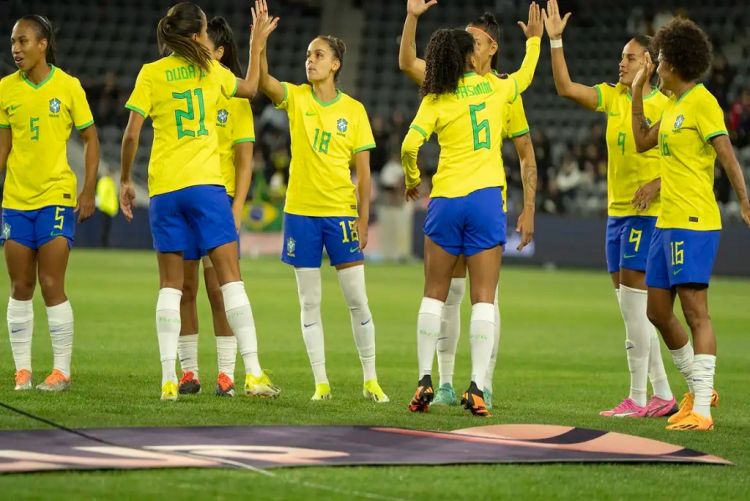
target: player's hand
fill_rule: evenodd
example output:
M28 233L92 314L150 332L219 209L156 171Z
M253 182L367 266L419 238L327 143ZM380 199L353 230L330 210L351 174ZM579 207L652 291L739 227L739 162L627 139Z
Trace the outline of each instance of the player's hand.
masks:
M561 18L557 0L548 0L547 4L547 8L542 10L541 15L548 37L552 40L556 40L561 39L564 30L571 15L571 12L565 14L563 18Z
M408 201L415 201L419 199L420 198L419 185L416 186L411 188L407 188L406 192L405 193L405 199Z
M655 67L651 59L650 53L646 50L645 59L645 63L643 67L639 70L635 77L631 86L633 90L638 89L643 89L646 82L651 80L655 69Z
M74 212L78 214L78 222L81 222L89 218L93 215L95 208L95 187L90 187L84 186L78 197L77 204L74 210Z
M425 12L438 3L437 0L432 0L428 1L422 0L407 0L407 14L417 17L421 16Z
M266 0L256 0L255 5L251 10L253 22L251 29L251 48L261 51L265 49L266 43L269 36L278 27L279 17L272 17L269 15Z
M369 223L368 219L360 218L356 222L358 230L359 246L360 250L364 250L368 242Z
M648 209L653 201L659 194L661 186L661 179L659 178L645 184L638 188L631 202L632 206L638 211L644 211Z
M750 201L747 200L749 199L745 199L745 200L741 205L741 214L742 218L746 225L750 226Z
M135 190L131 181L121 182L119 199L120 201L120 208L126 220L130 223L133 219L133 212L135 197Z
M529 7L529 12L527 25L520 21L517 23L524 33L527 38L536 37L542 37L544 26L542 20L541 9L536 2L532 2Z
M234 221L236 233L239 234L241 226L242 216L243 207L240 205L236 206L233 206L232 210L233 214Z
M534 233L534 211L524 209L519 216L516 227L516 232L521 233L521 241L517 248L519 252L528 245L532 241Z

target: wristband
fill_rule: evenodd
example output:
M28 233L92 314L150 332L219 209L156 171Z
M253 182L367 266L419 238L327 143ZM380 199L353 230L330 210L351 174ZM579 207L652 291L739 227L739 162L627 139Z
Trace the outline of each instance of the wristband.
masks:
M562 39L558 39L554 40L550 39L550 47L554 49L555 48L562 48L563 46L563 44Z

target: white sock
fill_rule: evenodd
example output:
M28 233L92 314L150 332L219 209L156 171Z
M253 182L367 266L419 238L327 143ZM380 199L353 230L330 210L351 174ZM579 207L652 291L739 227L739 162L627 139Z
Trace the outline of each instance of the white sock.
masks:
M647 301L647 292L621 285L619 291L619 303L626 330L626 352L630 375L630 391L629 398L642 408L647 402L647 389L649 357L651 346L651 327L646 315Z
M485 379L494 343L495 315L494 304L490 303L477 303L472 306L470 329L471 358L472 362L472 374L471 378L476 384L478 388L483 389L485 386Z
M225 283L221 288L228 322L237 341L238 348L243 360L246 373L258 377L262 375L262 370L258 358L257 338L251 306L242 281Z
M654 395L665 400L670 400L674 398L665 369L663 362L661 350L661 342L660 337L654 326L649 323L650 331L649 376L653 390Z
M710 405L713 391L713 386L716 362L716 356L708 354L695 354L693 358L693 372L692 370L693 385L695 397L693 411L705 417L711 417Z
M498 356L501 331L501 319L499 305L499 286L497 287L495 296L494 305L495 320L494 335L494 342L492 352L487 371L483 390L493 392L493 378Z
M182 290L171 288L161 288L159 292L156 308L156 327L162 367L162 386L168 381L177 382L175 367L177 356L178 339L181 327L180 310L180 302L182 294Z
M460 318L461 305L465 293L466 283L466 278L452 278L447 298L444 305L441 324L441 331L437 343L437 354L440 385L447 384L452 385L454 371L455 359L460 332L461 323Z
M300 306L300 324L304 341L316 384L328 383L326 371L324 336L321 314L322 289L320 268L295 268L295 272Z
M693 380L692 373L694 354L693 348L689 341L688 341L684 347L674 350L670 350L674 362L676 366L685 379L690 393L694 393Z
M444 307L444 302L431 298L423 297L418 314L417 331L417 344L419 375L420 380L425 375L431 375L433 362L438 338L440 334L442 312Z
M180 335L178 341L178 356L183 373L188 372L193 372L196 379L199 379L198 360L198 333L187 335Z
M73 311L70 302L67 300L61 304L46 308L51 339L53 355L53 367L63 373L66 377L70 377L71 373L71 361L73 344L74 322Z
M353 335L363 370L363 377L365 382L377 379L375 364L376 354L374 321L368 303L365 282L365 275L364 264L336 271L338 279L346 302L349 308Z
M14 362L17 371L24 369L31 371L32 367L31 362L33 323L34 316L32 300L24 301L14 299L11 297L8 302L7 317L8 330Z
M218 372L226 374L233 382L234 380L235 364L237 355L237 339L233 336L215 336L216 341L218 368Z

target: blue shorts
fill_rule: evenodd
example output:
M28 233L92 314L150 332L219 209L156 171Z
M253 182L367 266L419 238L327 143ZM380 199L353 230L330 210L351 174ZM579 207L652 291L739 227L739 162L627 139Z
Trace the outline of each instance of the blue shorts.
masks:
M650 245L646 275L646 282L649 287L669 289L678 285L689 284L699 284L708 285L718 250L720 235L720 231L700 231L681 229L668 229L656 228Z
M358 218L352 217L315 217L290 214L285 212L283 217L284 239L284 247L281 254L281 261L297 268L317 268L321 266L323 248L325 248L332 266L364 260L364 255L359 246L359 238L356 224Z
M646 270L647 261L649 249L657 218L652 216L625 216L623 217L609 217L607 222L606 241L605 245L607 265L609 273L617 272L623 268L642 272Z
M12 240L31 249L36 250L56 238L61 236L67 239L69 248L71 249L74 239L76 224L76 217L73 207L55 206L48 206L35 210L2 209L2 233L0 241Z
M183 260L199 260L208 254L208 249L203 248L199 247L196 233L192 232L189 236L189 241L188 246L185 250L183 254ZM227 195L229 202L231 208L233 201L233 197ZM236 238L239 246L239 236L237 233ZM239 253L239 247L238 248L238 255Z
M470 256L506 243L506 214L504 210L502 191L501 186L477 190L465 196L455 198L435 197L429 203L424 228L425 235L450 254Z
M221 186L209 185L198 185L151 197L149 210L150 222L154 248L159 252L187 252L191 245L196 245L198 249L209 250L237 240L233 216L225 188Z

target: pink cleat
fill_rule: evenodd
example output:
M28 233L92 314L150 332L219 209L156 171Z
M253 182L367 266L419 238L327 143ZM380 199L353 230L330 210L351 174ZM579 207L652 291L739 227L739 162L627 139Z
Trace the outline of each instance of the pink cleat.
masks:
M647 407L637 405L632 399L628 398L624 400L617 406L609 410L601 411L598 415L605 417L624 417L637 418L646 417Z
M646 417L662 417L671 415L678 411L675 398L668 400L662 399L655 395L653 395L646 405Z

